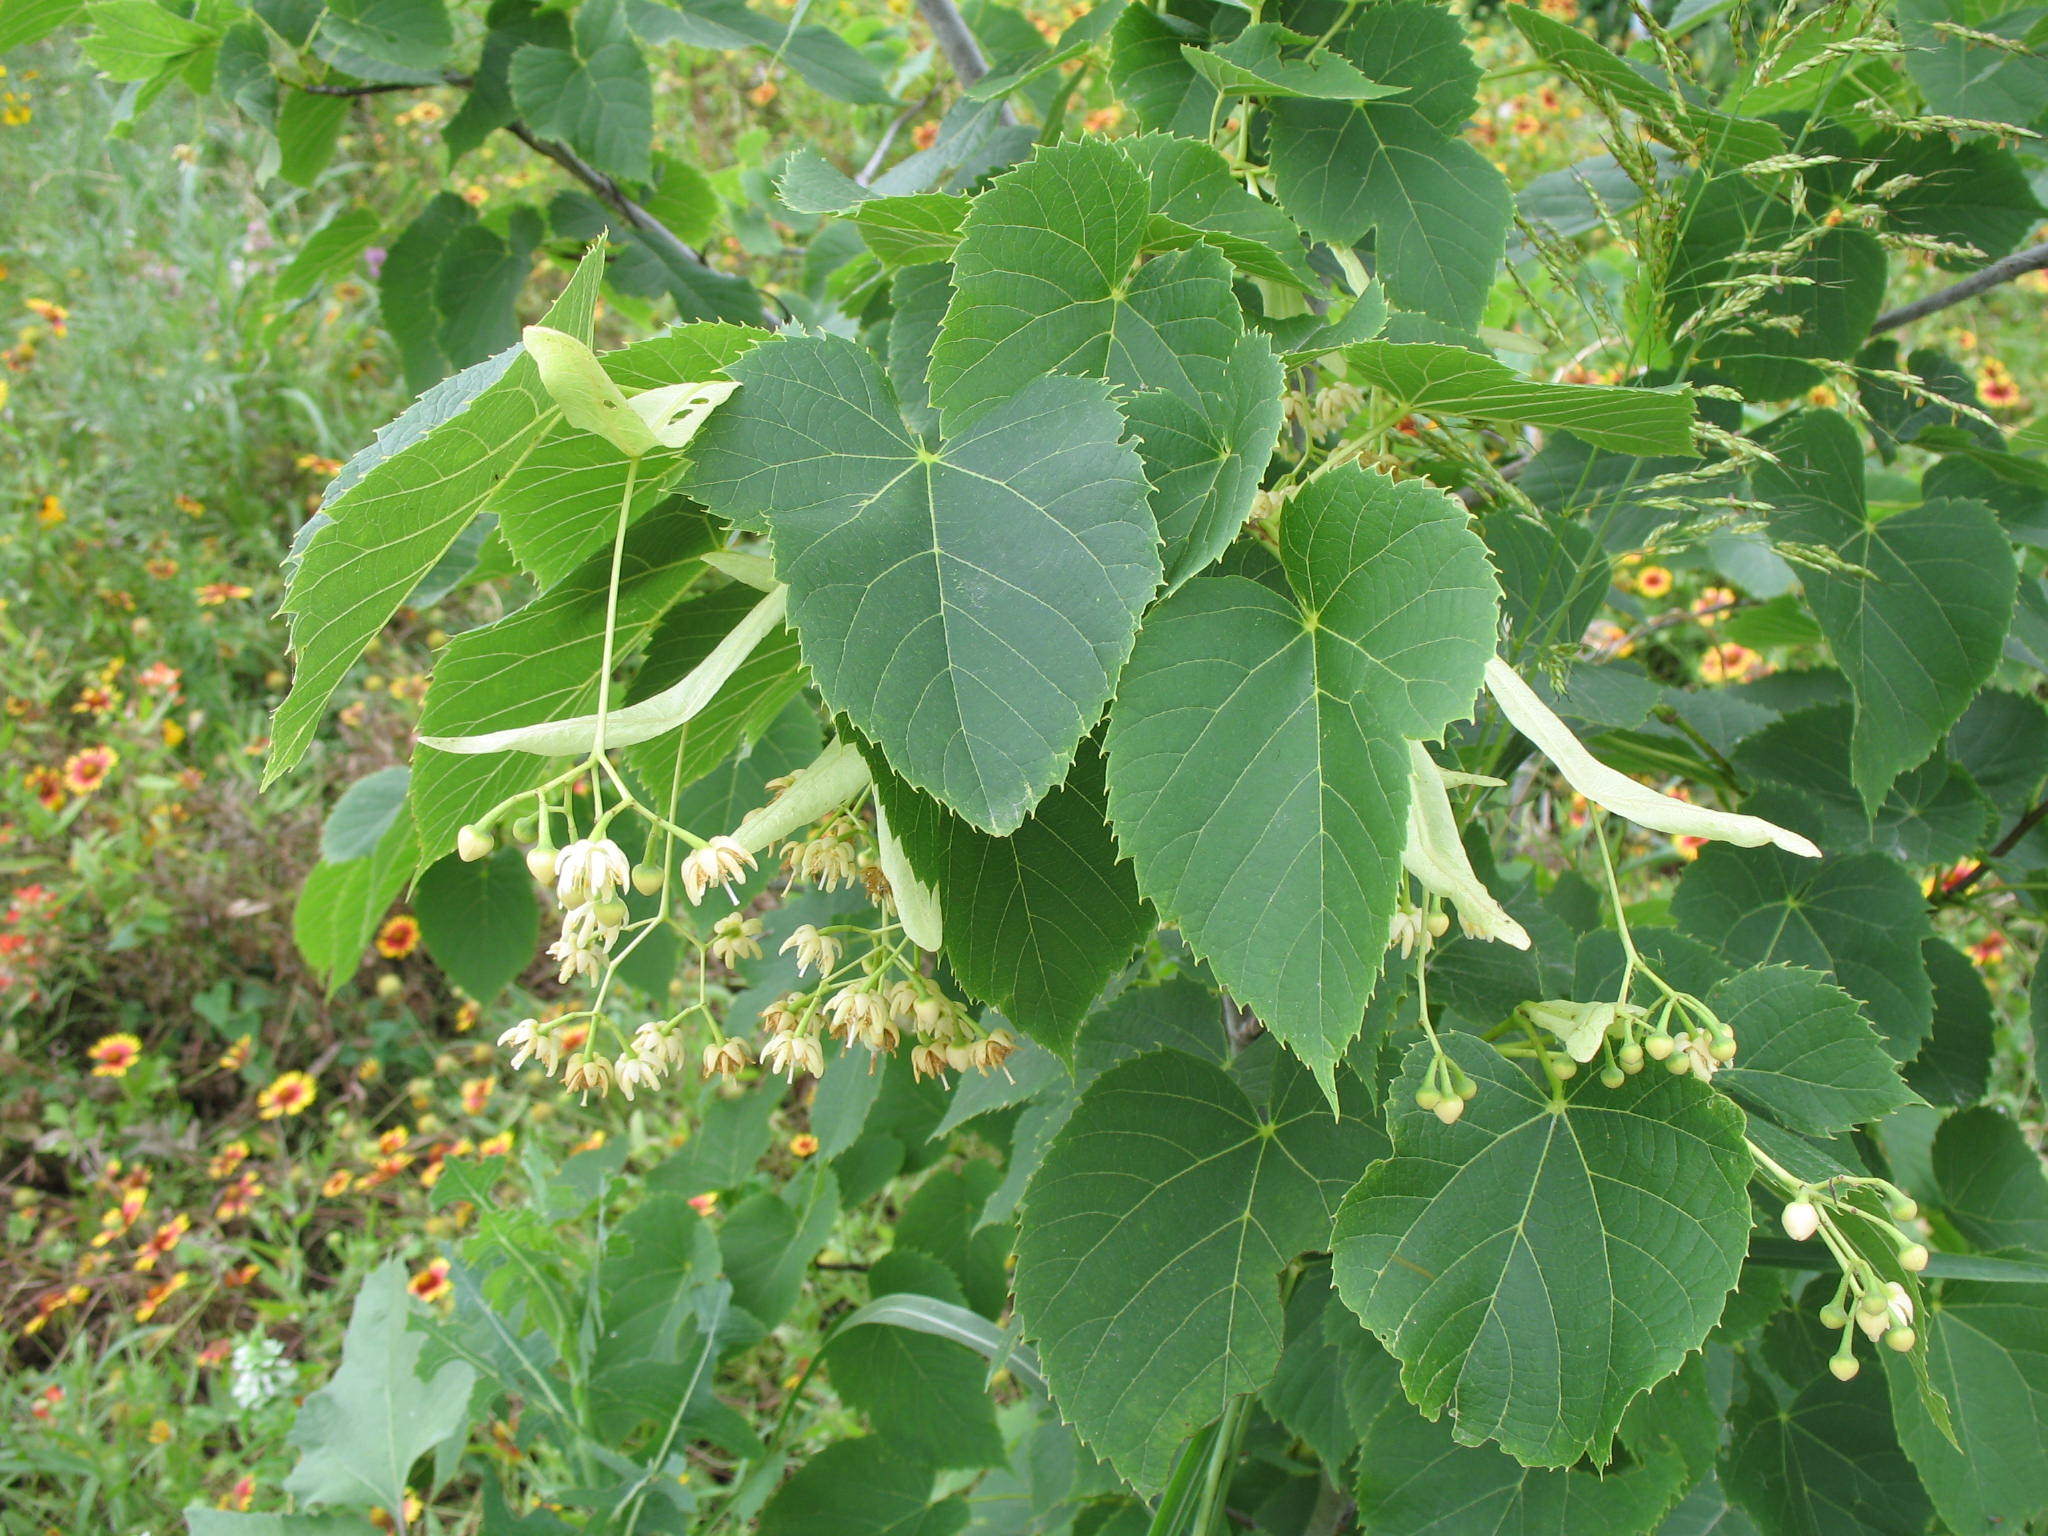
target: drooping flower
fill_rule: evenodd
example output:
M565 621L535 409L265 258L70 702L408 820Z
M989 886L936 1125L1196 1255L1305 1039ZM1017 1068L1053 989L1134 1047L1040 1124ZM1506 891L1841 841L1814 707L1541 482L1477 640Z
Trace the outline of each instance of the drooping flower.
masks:
M116 1033L103 1036L88 1050L88 1057L94 1064L92 1070L92 1076L118 1078L124 1076L140 1057L141 1043L138 1037L129 1033Z
M282 1117L299 1115L312 1105L317 1097L317 1086L313 1078L302 1070L284 1073L260 1091L258 1097L259 1117L265 1120L274 1120Z
M1722 812L1694 805L1648 788L1598 761L1506 662L1495 656L1485 665L1486 686L1511 723L1545 755L1572 786L1594 804L1637 825L1674 836L1692 835L1748 847L1770 844L1803 857L1819 858L1822 852L1809 839L1755 816Z

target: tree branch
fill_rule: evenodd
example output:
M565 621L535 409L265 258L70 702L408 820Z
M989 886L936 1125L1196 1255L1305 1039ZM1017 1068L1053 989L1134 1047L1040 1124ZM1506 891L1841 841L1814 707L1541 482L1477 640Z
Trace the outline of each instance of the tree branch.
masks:
M953 0L917 0L918 9L933 33L962 86L970 86L988 73L988 64L975 37ZM1004 125L1013 125L1017 119L1006 100L1000 109Z
M1951 884L1941 888L1937 894L1939 902L1946 903L1961 897L1987 873L1991 863L2008 854L2037 826L2048 817L2048 801L2042 801L2027 811L2012 828L1971 870Z
M551 160L589 188L603 202L634 228L668 251L698 265L706 265L700 253L689 247L657 218L630 198L616 180L590 165L568 147L535 134L523 121L516 120L506 126L506 130L535 152Z
M1968 300L1992 288L2011 281L2032 271L2048 269L2048 242L2015 253L1990 264L1951 286L1880 315L1871 327L1871 336L1879 335Z

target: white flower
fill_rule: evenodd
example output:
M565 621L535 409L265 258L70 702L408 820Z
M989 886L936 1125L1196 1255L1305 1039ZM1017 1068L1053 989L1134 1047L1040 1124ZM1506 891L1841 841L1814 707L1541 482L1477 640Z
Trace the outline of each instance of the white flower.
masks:
M555 867L558 903L566 909L590 902L603 900L625 887L631 876L631 865L622 849L608 838L594 840L581 839L558 851Z
M614 1069L614 1079L628 1102L633 1100L636 1086L656 1087L662 1078L660 1059L640 1055L635 1051L618 1056Z
M1572 787L1592 803L1638 825L1674 836L1689 836L1753 847L1771 844L1802 857L1821 858L1821 851L1809 839L1755 816L1727 813L1697 806L1651 790L1597 760L1510 666L1497 656L1487 661L1485 684L1511 723L1549 759Z
M824 1067L822 1050L815 1036L796 1034L777 1035L762 1051L761 1064L771 1074L784 1076L792 1082L799 1072L820 1076Z
M731 883L744 877L744 871L758 867L753 854L731 837L717 835L703 847L695 850L682 862L680 873L685 892L692 904L699 904L707 891L714 886L724 886L731 897Z
M1410 795L1406 843L1402 852L1402 865L1430 892L1454 903L1463 931L1476 939L1498 940L1525 951L1531 946L1529 936L1484 887L1465 853L1446 791L1444 773L1420 743L1410 741ZM1406 935L1409 944L1416 942L1416 935Z
M602 1098L608 1093L613 1076L610 1064L593 1052L582 1051L571 1057L564 1078L565 1091L588 1093L594 1091Z
M714 925L712 940L708 947L715 958L730 968L742 960L760 958L763 952L757 938L764 929L761 920L734 912L723 917Z
M1872 1293L1856 1311L1856 1321L1868 1339L1877 1341L1893 1328L1910 1328L1914 1319L1914 1307L1910 1295L1898 1281L1886 1281L1883 1293Z
M230 1394L237 1406L245 1411L252 1411L289 1393L296 1383L298 1370L285 1356L285 1347L276 1339L261 1336L236 1343L231 1356Z
M512 1069L517 1070L530 1058L540 1051L544 1038L537 1020L528 1017L501 1034L498 1040L499 1047L516 1046L516 1052L511 1063Z
M827 974L837 967L841 954L841 945L837 940L820 932L814 925L805 923L793 930L778 949L779 954L796 950L798 972L800 976L813 969L821 974Z

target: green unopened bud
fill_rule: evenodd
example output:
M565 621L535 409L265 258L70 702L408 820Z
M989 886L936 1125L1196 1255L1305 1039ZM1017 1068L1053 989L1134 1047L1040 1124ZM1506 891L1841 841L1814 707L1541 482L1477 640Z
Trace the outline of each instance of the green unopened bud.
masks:
M592 915L597 923L603 928L614 928L622 926L631 914L623 901L614 898L593 903Z
M1444 1100L1444 1095L1433 1087L1425 1087L1417 1092L1414 1101L1417 1107L1426 1111L1435 1111Z
M458 833L457 850L460 858L465 862L477 862L490 856L495 850L495 841L490 833L470 823L460 828Z
M1649 1036L1643 1048L1649 1058L1658 1061L1664 1061L1670 1058L1676 1049L1676 1044L1673 1038L1667 1034L1659 1033Z
M1885 1333L1883 1341L1886 1346L1897 1352L1903 1353L1910 1352L1917 1342L1917 1336L1913 1328L1901 1325L1893 1327Z
M1725 1063L1733 1060L1738 1053L1739 1047L1732 1033L1728 1033L1715 1038L1710 1047L1710 1053L1715 1061Z
M1887 1205L1887 1212L1893 1220L1902 1222L1914 1220L1919 1214L1917 1203L1910 1197L1901 1194Z
M636 891L645 896L653 896L662 889L664 882L664 873L660 868L644 863L634 867L631 873L632 883Z
M1622 1046L1617 1055L1624 1072L1632 1076L1641 1071L1645 1061L1645 1052L1639 1043L1631 1041Z
M538 845L526 854L526 863L532 877L542 885L552 886L556 880L556 849Z
M1821 1326L1832 1331L1838 1331L1849 1326L1849 1315L1836 1303L1831 1301L1821 1308L1818 1315Z
M538 837L538 818L533 813L515 819L511 829L514 840L521 843L531 843Z
M1908 1273L1918 1273L1925 1270L1931 1258L1929 1251L1924 1245L1912 1243L1899 1252L1899 1263Z
M1857 1308L1864 1316L1873 1318L1884 1316L1888 1309L1888 1299L1882 1290L1872 1289L1864 1292L1858 1299Z
M1626 1081L1627 1073L1619 1066L1610 1064L1600 1073L1600 1080L1603 1086L1611 1090L1620 1088Z
M1685 1076L1693 1070L1693 1061L1689 1052L1679 1051L1664 1059L1666 1070L1675 1076Z
M1439 1120L1446 1125L1454 1124L1461 1116L1465 1107L1465 1099L1454 1096L1443 1099L1434 1108L1434 1112Z
M1859 1374L1860 1365L1854 1354L1839 1354L1832 1357L1829 1362L1829 1370L1839 1380L1845 1382L1852 1380Z
M1442 938L1449 932L1450 920L1447 914L1440 910L1430 913L1425 926L1430 936L1434 938Z
M1550 1063L1550 1068L1553 1074L1561 1080L1569 1080L1575 1077L1578 1069L1577 1064L1568 1057L1552 1057Z

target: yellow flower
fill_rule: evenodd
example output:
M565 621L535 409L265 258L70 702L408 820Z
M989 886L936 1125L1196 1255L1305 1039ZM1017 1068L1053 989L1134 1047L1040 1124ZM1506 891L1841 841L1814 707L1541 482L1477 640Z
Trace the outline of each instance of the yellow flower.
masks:
M181 493L174 496L174 505L177 510L195 518L203 514L206 509L204 503L193 497Z
M1671 572L1666 568L1656 565L1647 565L1637 572L1634 580L1635 588L1640 595L1654 599L1667 595L1674 584Z
M420 937L419 925L412 916L400 915L391 918L380 928L375 938L375 947L378 953L388 959L402 959L410 955L418 945Z
M97 1077L123 1077L137 1060L141 1050L141 1041L134 1034L116 1033L101 1037L88 1051L88 1057L94 1064L91 1074Z
M317 1085L305 1071L291 1071L283 1074L259 1092L258 1103L260 1119L272 1120L285 1116L296 1116L312 1105L317 1097Z
M60 498L54 494L46 494L41 498L36 515L38 521L42 526L49 527L59 525L67 520L67 514Z

